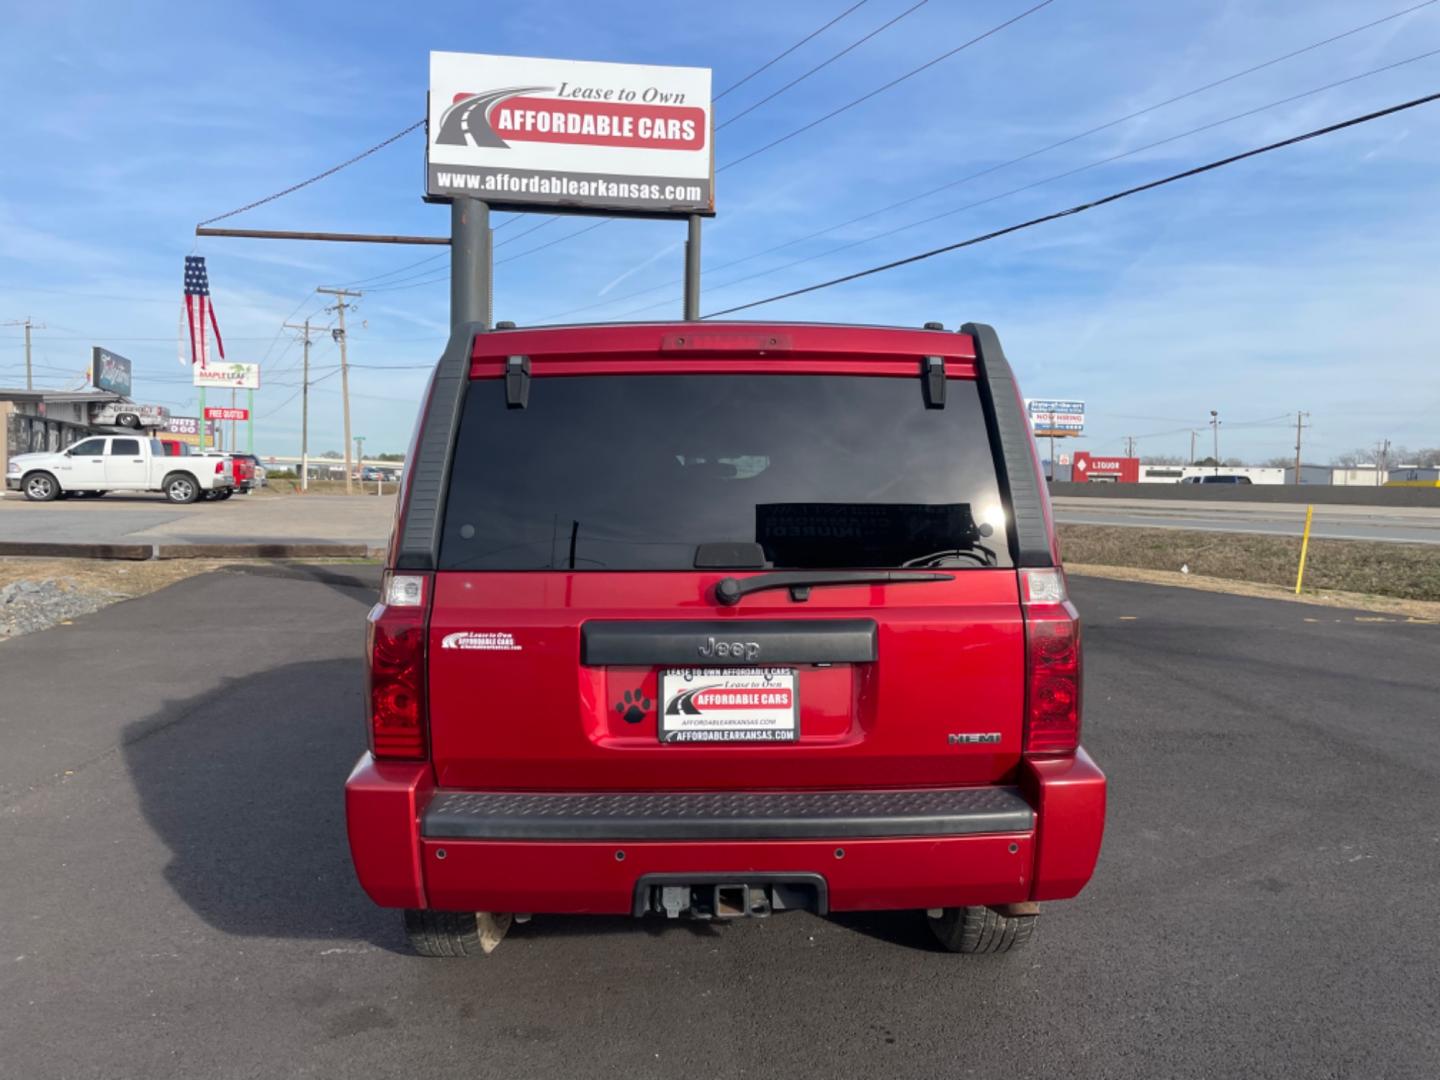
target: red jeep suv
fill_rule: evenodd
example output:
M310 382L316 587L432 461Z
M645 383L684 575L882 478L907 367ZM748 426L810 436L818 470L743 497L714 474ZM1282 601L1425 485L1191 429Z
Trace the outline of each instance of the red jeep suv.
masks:
M1103 835L1106 779L1080 746L1080 623L1068 596L1043 480L1013 375L990 326L912 329L826 325L671 323L457 331L432 375L409 458L380 599L368 617L368 746L345 786L350 848L361 885L377 904L402 909L410 943L424 955L464 955L492 945L511 919L549 912L722 919L800 908L817 913L886 909L924 911L940 943L957 952L1005 952L1031 937L1041 901L1074 897L1091 877Z

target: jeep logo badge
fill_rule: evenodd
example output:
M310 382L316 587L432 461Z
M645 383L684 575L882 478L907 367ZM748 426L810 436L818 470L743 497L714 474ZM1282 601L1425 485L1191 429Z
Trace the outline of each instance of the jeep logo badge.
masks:
M706 642L698 647L698 654L703 658L734 658L752 662L759 658L761 650L760 643L753 641L718 641L713 637L709 637Z

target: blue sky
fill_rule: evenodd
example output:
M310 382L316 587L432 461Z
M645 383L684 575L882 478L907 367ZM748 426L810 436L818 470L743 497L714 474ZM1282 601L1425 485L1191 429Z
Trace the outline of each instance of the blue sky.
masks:
M194 224L329 167L422 116L430 49L710 66L722 89L849 6L849 0L703 5L620 2L445 5L347 4L124 5L64 1L8 6L6 59L0 73L0 321L33 315L40 382L73 386L98 343L134 359L136 397L192 414L196 403L175 351L183 255L206 254L228 357L264 363L266 387L257 397L257 451L299 451L298 346L278 329L284 318L328 320L314 286L366 281L351 335L354 429L373 451L404 449L423 377L447 330L446 258L426 249L193 238ZM1085 398L1091 431L1077 446L1114 454L1132 434L1142 454L1187 453L1190 431L1221 411L1223 452L1257 460L1292 452L1294 411L1312 413L1308 460L1388 439L1413 446L1440 444L1437 275L1440 258L1440 103L992 243L754 311L758 317L899 323L986 321L995 324L1030 396ZM713 269L1003 162L1416 3L1412 0L1175 0L1166 4L1061 0L874 99L719 176L716 219L705 226L706 310L759 298L972 235L1370 109L1440 90L1439 54L1147 149L1142 147L1315 88L1440 49L1438 3L911 204L721 271ZM526 254L587 224L567 218L519 238L545 218L531 215L497 232L497 319L678 317L683 222L623 222ZM931 0L838 61L719 133L715 150L723 165L1026 9L1029 0ZM421 202L423 137L417 132L333 178L226 222L239 227L442 233L449 215ZM872 0L717 105L721 122L912 5L914 0ZM341 448L336 350L322 340L313 352L312 451ZM0 327L0 386L24 383L20 330ZM880 239L874 235L951 210L958 212ZM1136 149L1127 157L1042 184L1037 182Z

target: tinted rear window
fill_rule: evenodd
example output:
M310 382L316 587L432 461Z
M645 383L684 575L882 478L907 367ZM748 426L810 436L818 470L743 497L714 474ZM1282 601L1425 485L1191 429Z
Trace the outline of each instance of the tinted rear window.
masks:
M950 380L946 408L926 410L918 378L778 375L620 375L535 378L526 409L507 409L502 379L477 380L470 387L460 428L443 528L439 568L454 570L690 570L700 544L759 543L768 565L778 568L895 567L951 549L982 547L991 565L1011 566L991 451L976 387L971 381ZM942 563L960 570L981 565L977 558L961 557Z

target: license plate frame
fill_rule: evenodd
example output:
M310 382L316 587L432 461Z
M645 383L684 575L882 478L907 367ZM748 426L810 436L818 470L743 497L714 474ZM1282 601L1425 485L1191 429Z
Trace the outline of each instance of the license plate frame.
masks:
M657 712L657 738L664 745L763 745L799 742L800 731L799 670L795 667L753 667L666 667L659 670ZM778 693L787 694L788 705L763 700L751 706L743 699L745 695L772 696Z

